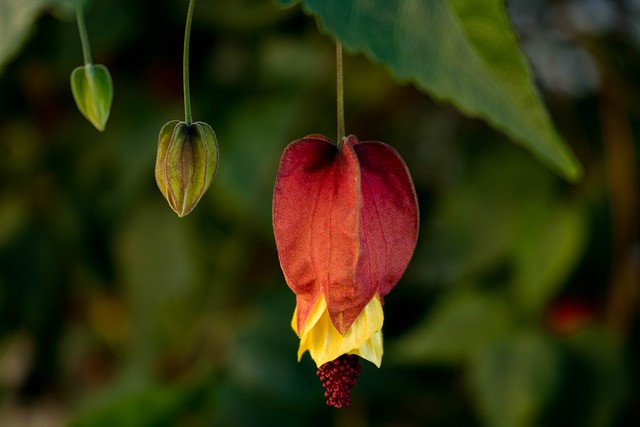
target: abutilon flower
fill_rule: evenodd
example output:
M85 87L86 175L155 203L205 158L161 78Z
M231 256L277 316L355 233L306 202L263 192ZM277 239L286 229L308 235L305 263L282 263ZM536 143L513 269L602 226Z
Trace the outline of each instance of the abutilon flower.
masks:
M365 358L379 367L383 353L382 336L384 298L401 278L412 256L418 235L418 208L415 190L406 165L394 149L382 142L359 142L355 136L344 137L338 146L322 135L311 135L291 143L283 153L276 180L273 199L273 224L279 259L286 282L296 295L296 307L291 325L300 338L298 360L307 350L319 368L317 373L326 389L327 404L338 407L350 404L349 392L360 372L359 357Z

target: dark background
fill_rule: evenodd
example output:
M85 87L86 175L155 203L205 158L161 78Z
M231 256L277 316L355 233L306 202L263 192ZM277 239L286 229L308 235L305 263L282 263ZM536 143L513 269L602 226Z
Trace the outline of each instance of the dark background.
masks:
M638 170L640 99L640 2L631 0L509 1L509 12L524 49L532 61L541 93L557 126L586 168L585 178L575 186L559 179L519 146L486 125L393 80L384 68L359 54L345 53L346 129L361 140L382 140L400 151L413 176L422 212L418 247L406 274L385 301L385 356L381 370L366 363L349 409L327 409L311 358L296 361L297 338L289 326L295 301L280 272L271 226L271 193L280 155L287 143L314 132L336 138L334 44L299 7L281 10L268 0L200 1L196 6L191 39L191 83L194 120L206 121L217 133L220 150L219 174L192 214L179 220L158 191L153 175L158 131L166 121L183 119L181 59L187 1L92 1L85 13L94 62L107 65L114 81L114 102L105 133L98 133L76 110L69 86L69 73L83 61L74 17L52 9L38 19L26 44L0 76L0 426L310 426L633 426L639 418L638 371Z

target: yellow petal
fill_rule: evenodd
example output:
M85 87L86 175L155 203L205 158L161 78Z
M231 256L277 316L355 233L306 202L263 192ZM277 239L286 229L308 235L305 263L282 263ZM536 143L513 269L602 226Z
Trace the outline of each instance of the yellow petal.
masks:
M303 331L300 333L296 328L296 314L292 320L292 326L301 339L298 355L299 360L307 349L319 368L324 363L334 360L344 354L355 354L373 363L379 368L383 352L382 335L381 331L384 319L382 307L377 294L368 303L344 336L340 334L331 321L324 296L320 297L309 315Z

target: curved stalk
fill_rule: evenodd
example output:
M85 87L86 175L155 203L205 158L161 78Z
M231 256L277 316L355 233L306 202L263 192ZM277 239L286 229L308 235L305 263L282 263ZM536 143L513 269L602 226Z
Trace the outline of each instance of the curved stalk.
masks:
M92 61L89 43L86 27L81 7L76 7L76 15L77 21L81 42L83 52L83 56L85 65L92 65Z
M189 45L193 12L195 5L195 0L190 0L188 9L184 40L183 63L183 85L184 97L185 121L189 126L192 122L192 118L190 97L189 76Z
M345 135L344 101L344 92L343 69L343 63L342 46L340 42L336 42L336 53L337 95L337 117L338 135L337 142L338 148L342 143L342 139Z

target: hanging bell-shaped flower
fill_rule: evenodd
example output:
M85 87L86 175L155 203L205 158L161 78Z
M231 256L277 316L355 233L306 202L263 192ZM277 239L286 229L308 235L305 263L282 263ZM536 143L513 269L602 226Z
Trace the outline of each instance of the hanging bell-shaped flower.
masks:
M412 180L404 162L394 149L381 142L359 142L355 136L344 137L339 147L322 135L312 135L292 143L284 150L276 180L273 199L273 225L279 260L287 283L296 295L296 308L291 325L300 338L299 357L308 350L318 367L318 374L327 389L327 404L338 407L348 406L350 389L360 371L358 356L380 366L383 351L382 334L384 296L390 292L405 271L416 245L418 230L418 204Z
M100 131L104 131L110 112L113 96L113 88L111 76L107 68L103 65L86 64L86 65L75 68L71 75L71 86L73 97L80 112Z
M155 176L158 187L173 210L181 217L190 213L195 207L211 183L217 171L218 159L218 147L215 133L209 125L203 122L195 122L191 124L175 120L164 125L159 134L158 147L155 170Z

